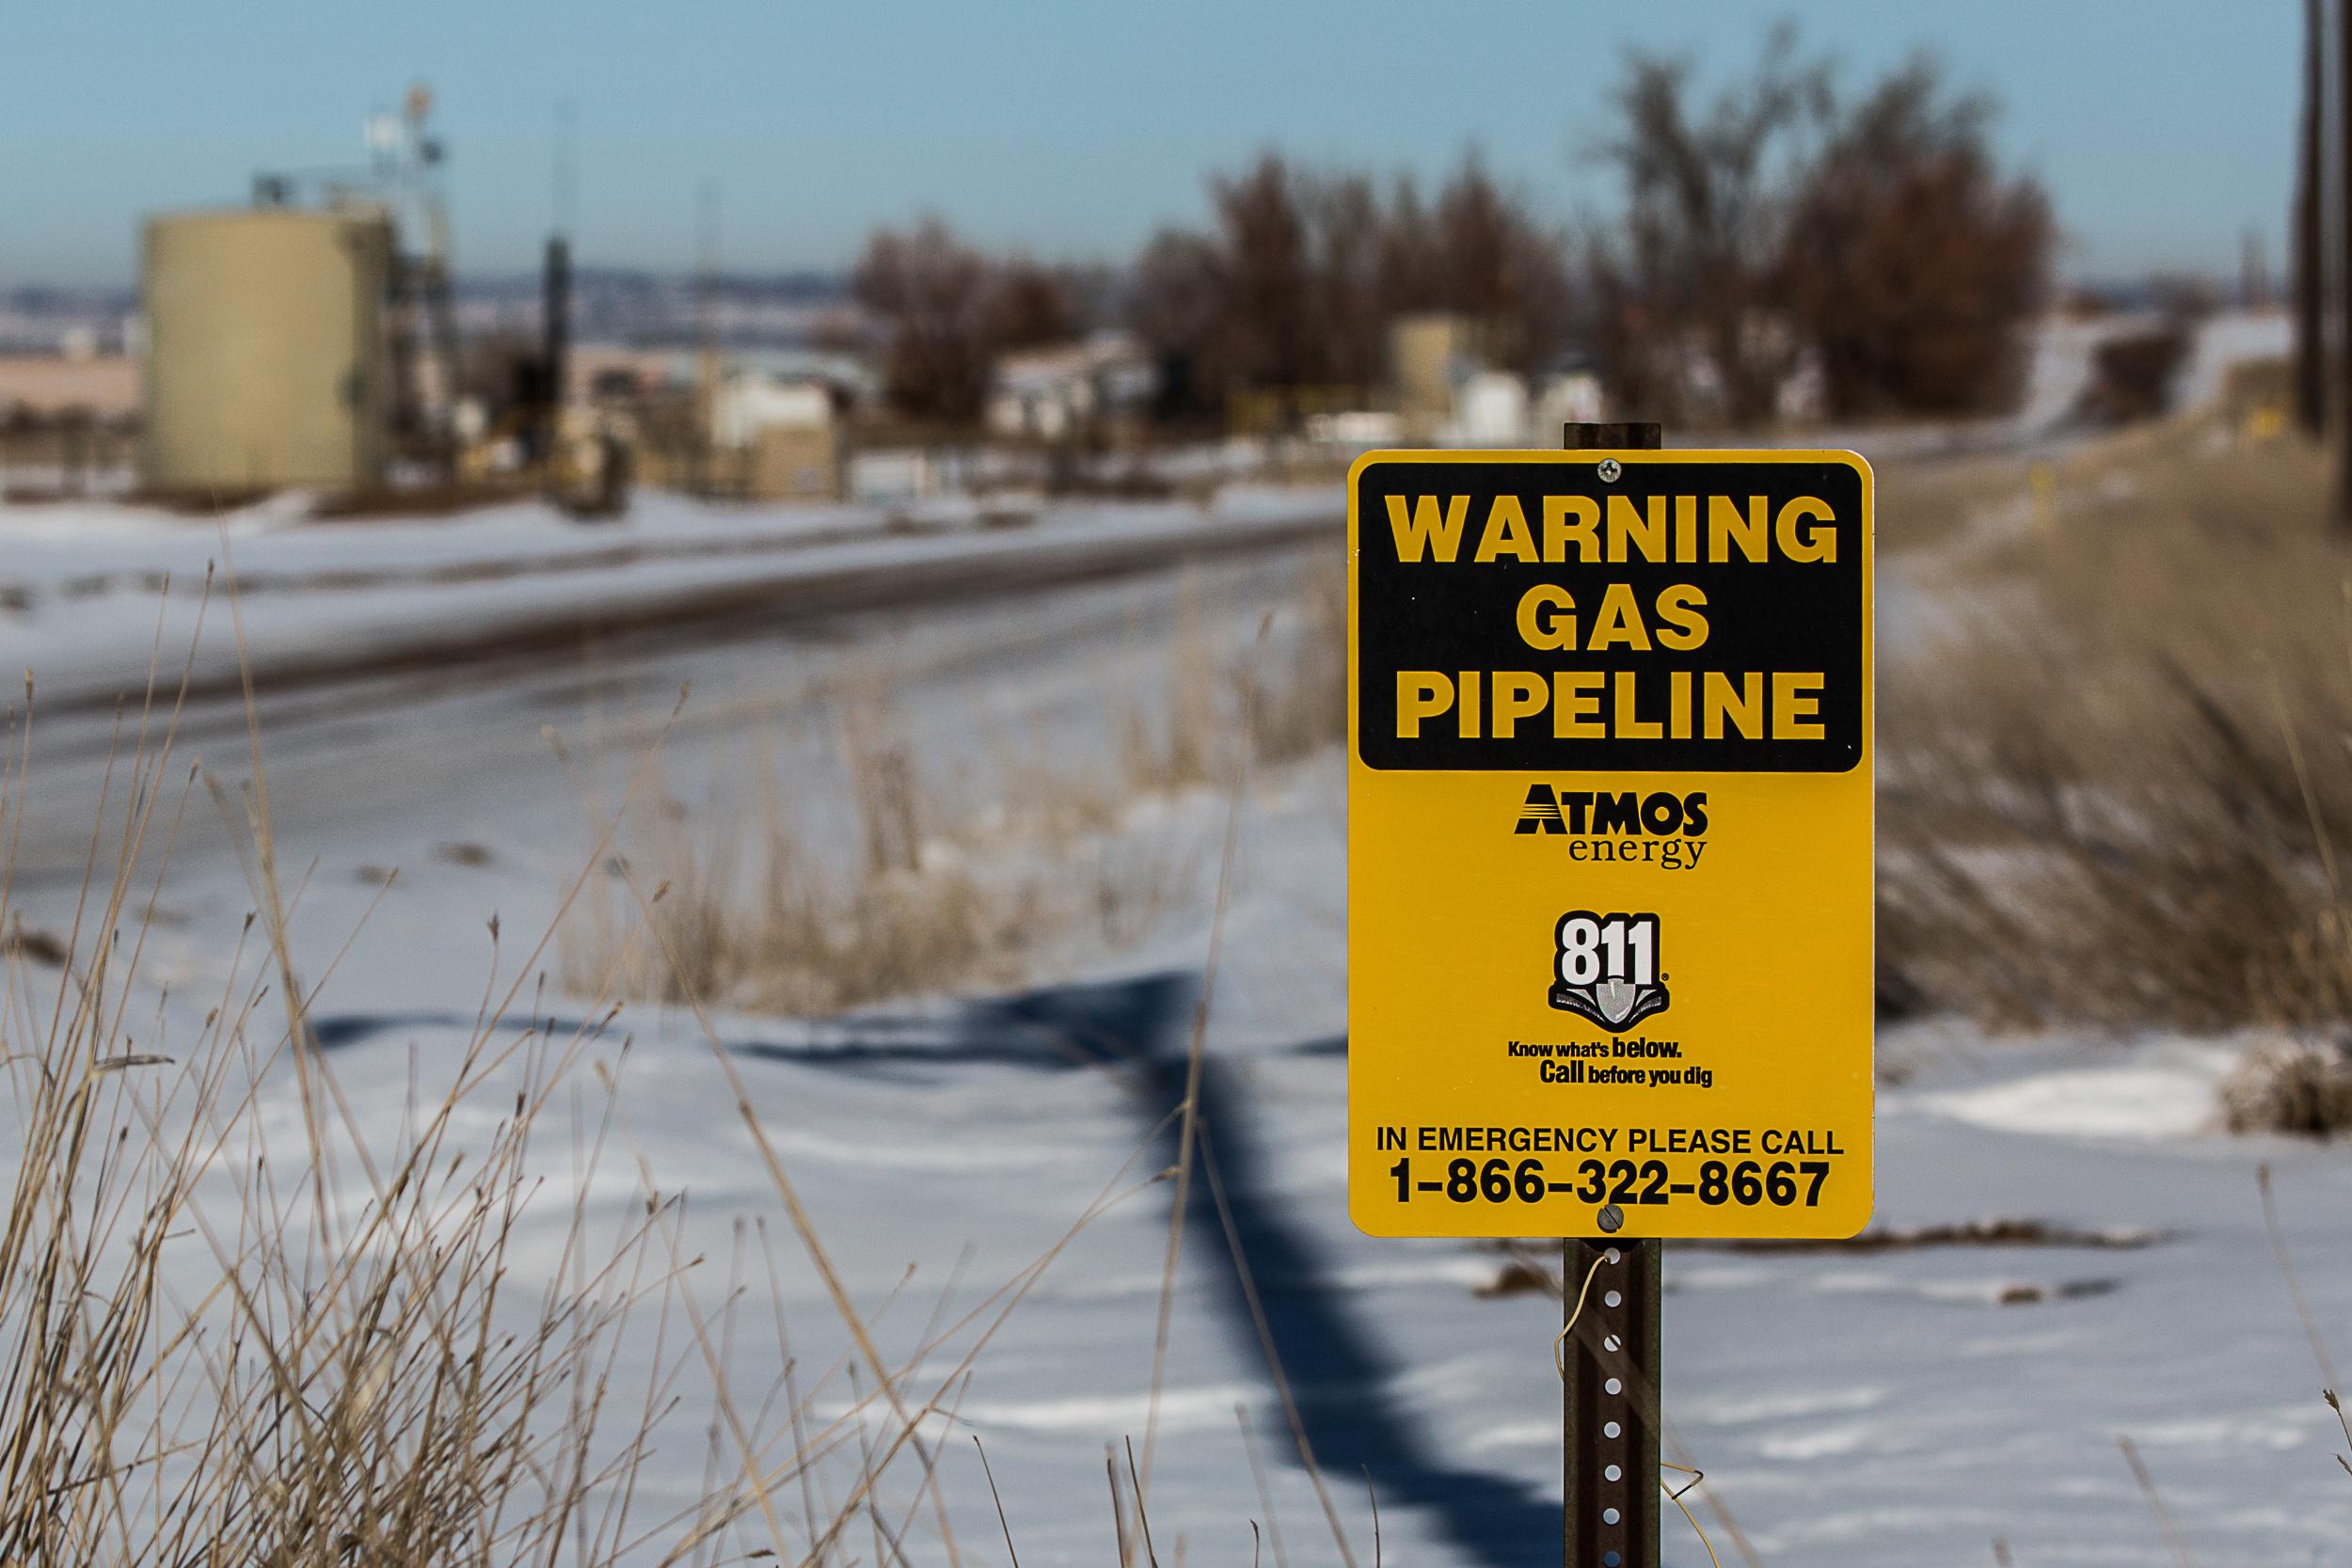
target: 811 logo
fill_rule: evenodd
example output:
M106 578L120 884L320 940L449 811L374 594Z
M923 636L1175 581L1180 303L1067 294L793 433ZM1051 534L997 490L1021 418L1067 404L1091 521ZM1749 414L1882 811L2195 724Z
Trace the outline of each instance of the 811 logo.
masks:
M1618 1033L1639 1021L1664 1010L1671 1001L1659 972L1661 940L1659 916L1651 913L1599 913L1576 910L1562 916L1555 928L1555 981L1547 998L1551 1007L1578 1014Z

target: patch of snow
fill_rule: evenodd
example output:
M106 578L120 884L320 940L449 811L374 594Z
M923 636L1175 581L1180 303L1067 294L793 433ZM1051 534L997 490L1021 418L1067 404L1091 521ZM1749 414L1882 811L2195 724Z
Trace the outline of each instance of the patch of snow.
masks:
M1402 1261L1359 1265L1336 1271L1331 1276L1334 1282L1347 1289L1370 1291L1386 1287L1437 1285L1472 1290L1491 1284L1502 1266L1502 1259L1458 1256L1436 1258L1418 1262Z
M2215 1125L2215 1090L2238 1055L2229 1048L2173 1045L2160 1051L2134 1053L2109 1066L2067 1069L2029 1074L1982 1086L1902 1096L1903 1107L1993 1131L2048 1136L2162 1140L2192 1136Z
M979 1428L1001 1427L1038 1433L1118 1434L1142 1432L1153 1404L1148 1389L1129 1393L1026 1401L969 1401L959 1410L960 1418ZM1260 1397L1263 1389L1255 1384L1229 1384L1205 1386L1162 1388L1158 1402L1159 1431L1176 1433L1233 1427L1235 1408Z
M1764 1438L1757 1445L1757 1451L1766 1458L1802 1463L1853 1454L1882 1440L1882 1429L1874 1423L1849 1423L1787 1433Z
M2208 408L2219 403L2231 372L2242 364L2267 359L2284 359L2293 353L2293 330L2290 313L2280 309L2254 311L2239 309L2218 312L2199 324L2187 362L2175 388L2174 407L2186 412Z
M1727 1426L1764 1421L1786 1421L1812 1416L1851 1413L1876 1408L1886 1402L1889 1390L1882 1386L1867 1385L1768 1393L1744 1397L1696 1398L1682 1407L1678 1419L1707 1425Z
M1469 1441L1473 1451L1525 1447L1531 1447L1556 1452L1561 1443L1560 1423L1556 1419L1501 1423L1474 1433Z
M2271 1407L2136 1426L2126 1433L2137 1443L2148 1447L2249 1447L2280 1453L2316 1444L2333 1422L2328 1412L2309 1402L2303 1404Z

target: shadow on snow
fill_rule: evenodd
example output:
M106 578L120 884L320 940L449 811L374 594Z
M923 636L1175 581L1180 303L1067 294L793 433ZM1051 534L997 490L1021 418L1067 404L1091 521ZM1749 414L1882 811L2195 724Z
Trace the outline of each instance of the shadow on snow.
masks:
M1249 1355L1269 1347L1288 1379L1324 1484L1343 1495L1368 1478L1383 1506L1419 1510L1451 1544L1475 1560L1497 1565L1548 1560L1560 1542L1560 1503L1519 1481L1452 1463L1391 1391L1401 1368L1333 1275L1322 1247L1275 1188L1267 1149L1250 1107L1246 1070L1212 1054L1201 1063L1196 1165L1185 1221L1189 1248L1210 1275L1228 1329ZM739 1055L766 1062L929 1081L977 1063L1042 1070L1109 1069L1131 1083L1139 1117L1157 1127L1162 1164L1176 1164L1183 1123L1168 1114L1183 1101L1199 982L1191 973L1168 973L969 1001L934 1015L866 1015L770 1029L774 1037L729 1042ZM423 1012L331 1015L315 1022L317 1043L334 1051L397 1030L475 1030L478 1022L463 1015ZM1296 1460L1295 1448L1277 1409L1257 1413L1276 1450ZM545 1016L501 1028L533 1027L559 1035L595 1026L587 1021ZM1344 1038L1303 1040L1291 1053L1313 1057L1344 1056ZM1251 1286L1266 1321L1263 1345L1249 1306Z

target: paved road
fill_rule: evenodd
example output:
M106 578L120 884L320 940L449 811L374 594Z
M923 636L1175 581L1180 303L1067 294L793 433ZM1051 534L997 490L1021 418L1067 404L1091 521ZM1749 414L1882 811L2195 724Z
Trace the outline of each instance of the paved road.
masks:
M928 771L946 776L1046 734L1094 746L1115 745L1116 709L1165 701L1180 600L1213 638L1245 641L1264 610L1289 597L1334 526L1327 521L1077 541L1053 549L942 553L937 559L760 572L683 594L544 609L531 620L428 631L405 647L343 657L329 647L302 661L256 668L254 685L282 858L326 853L396 825L436 819L453 840L497 824L541 843L576 821L577 798L546 738L551 731L579 757L641 755L691 689L665 750L670 770L686 782L762 751L789 777L795 761L828 761L844 684L875 673L886 679ZM121 765L136 745L137 705L93 700L37 705L17 871L19 886L39 889L79 879L108 757ZM251 775L242 683L217 671L195 679L176 730L179 778L193 760L232 785ZM232 851L209 803L192 809L177 854L182 863ZM120 649L121 685L144 678L150 648ZM168 714L147 715L151 746Z

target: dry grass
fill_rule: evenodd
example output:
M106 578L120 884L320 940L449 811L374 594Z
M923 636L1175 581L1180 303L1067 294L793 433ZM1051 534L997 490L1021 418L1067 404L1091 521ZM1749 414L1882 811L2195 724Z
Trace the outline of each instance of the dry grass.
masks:
M1239 705L1248 725L1257 766L1279 767L1345 744L1347 718L1346 576L1343 559L1312 560L1301 568L1291 610L1283 624L1269 627L1275 653L1258 663L1248 701Z
M281 885L258 723L245 785L179 770L171 705L134 717L94 810L90 879L70 922L19 919L8 867L25 829L26 753L0 790L0 1034L16 1149L0 1205L0 1561L217 1568L391 1568L780 1561L832 1568L928 1558L931 1522L946 1562L960 1560L930 1441L968 1389L975 1362L1066 1246L1096 1218L1158 1180L1130 1157L1052 1244L960 1315L939 1309L894 1363L852 1296L818 1237L740 1072L703 1009L750 946L711 857L662 895L612 850L619 821L641 815L684 833L675 813L635 811L657 768L646 758L563 899L555 926L512 963L491 922L491 980L471 1030L396 1107L345 1093L315 1033L289 933L302 887ZM831 1368L802 1371L784 1335L782 1270L763 1225L737 1223L733 1245L706 1262L691 1242L684 1201L638 1159L632 1180L599 1173L630 1163L613 995L659 967L702 1027L733 1109L850 1347ZM841 752L864 816L851 891L824 892L765 826L758 932L800 933L793 965L976 961L939 927L993 932L1000 895L959 917L941 826L884 697L846 718ZM183 815L209 792L237 832L255 908L201 1020L140 974ZM564 1032L537 1022L555 934L587 888L620 886L642 919L574 974L590 1022ZM764 1273L777 1337L772 1375L741 1386L734 1349L755 1331ZM648 1467L683 1423L707 1450L702 1483L678 1501L679 1466ZM1120 1500L1122 1561L1154 1561L1141 1483ZM854 971L823 985L880 989L913 981ZM846 934L830 924L849 911L872 924Z
M1962 627L1883 672L1881 997L1889 1008L1955 1007L2005 1024L2066 1020L2224 1028L2262 1020L2300 1026L2343 1020L2352 1008L2352 959L2340 861L2352 823L2352 636L2345 605L2352 556L2323 522L2327 480L2317 458L2298 446L2239 447L2205 426L2132 436L2095 447L2059 475L2050 525L1994 531L1954 554L1940 597L1963 609Z
M1180 580L1161 692L1121 716L1112 760L1031 742L1000 756L994 798L978 800L967 768L943 792L917 755L890 680L868 666L839 683L831 736L857 853L818 853L798 819L796 794L767 771L756 810L709 813L666 799L634 815L620 865L648 890L653 940L639 940L641 911L620 876L582 903L563 931L564 974L576 991L610 973L621 996L679 1002L698 997L800 1016L824 1015L895 997L1023 984L1049 952L1129 946L1197 883L1197 845L1154 804L1235 785L1248 768L1300 762L1344 739L1344 578L1334 561L1302 569L1294 597L1242 648L1220 641L1197 582Z
M857 839L854 854L813 854L794 819L790 796L770 776L755 809L706 823L681 802L667 799L633 815L627 850L563 933L565 983L579 992L607 974L621 996L683 1002L705 998L803 1016L834 1012L874 1000L959 987L1012 983L1022 973L1025 944L1044 922L1048 887L1037 871L1015 864L976 868L945 834L882 684L861 676L846 702L838 737Z
M1173 629L1170 636L1164 704L1156 715L1138 706L1128 711L1120 733L1120 770L1128 792L1167 793L1212 784L1227 773L1234 755L1222 702L1219 649L1211 633L1197 580L1188 576L1179 580Z
M781 1271L763 1227L738 1225L729 1256L706 1263L691 1250L683 1200L638 1160L633 1198L590 1206L628 1141L620 1085L628 1045L605 1038L617 1006L565 1034L507 1020L538 1009L552 931L508 968L490 921L492 981L467 1040L394 1110L347 1098L313 1033L287 928L300 892L280 887L258 732L246 786L177 770L168 712L140 717L96 807L90 880L61 934L0 953L0 1034L16 1149L0 1207L0 1562L186 1568L397 1568L774 1560L852 1568L866 1527L904 1563L912 1524L928 1510L956 1560L925 1429L954 1408L977 1356L1072 1237L1139 1183L1122 1167L1054 1245L951 1323L938 1313L898 1365L885 1358L816 1235L730 1057L714 1036L712 1059L853 1349L829 1370L799 1373L783 1336ZM255 906L200 1027L140 972L182 819L208 790L238 828ZM755 1329L765 1273L781 1370L739 1387L733 1348ZM679 1505L676 1465L650 1473L657 1439L707 1434L703 1484ZM25 832L24 755L0 799L0 845ZM636 953L625 942L584 994L603 998ZM17 930L8 875L0 870L0 928Z
M654 1196L615 1236L590 1237L583 1208L562 1223L563 1257L544 1292L518 1286L505 1256L537 1181L528 1164L549 1096L597 1042L594 1027L565 1037L501 1027L489 1006L440 1095L411 1105L395 1137L363 1133L311 1038L286 941L263 774L228 806L244 816L257 904L222 990L194 1037L164 1043L167 1006L138 973L181 820L199 793L173 761L168 713L141 719L98 804L91 850L119 849L112 874L95 873L54 953L12 952L0 980L15 1156L0 1224L0 1561L36 1563L350 1565L610 1562L647 1539L628 1515L646 1425L605 1405L619 1343L644 1313L681 1302L681 1272L655 1243L671 1207ZM751 1499L723 1485L702 1519L665 1521L654 1557L681 1561L740 1518ZM270 1129L291 1078L303 1109L294 1148ZM9 845L24 832L25 775L22 754L5 821ZM471 1104L488 1092L501 1103L493 1118Z
M1117 947L1136 941L1182 885L1182 865L1168 847L1121 834L1114 794L1092 778L1062 779L1041 767L1010 802L946 809L919 767L888 682L867 669L843 687L834 747L853 821L854 854L814 849L795 814L796 795L766 769L754 809L700 814L670 798L633 814L625 854L614 861L607 886L582 901L562 933L565 983L576 991L605 979L623 998L705 999L795 1016L819 1016L890 998L1018 984L1029 975L1042 947L1083 941Z
M2035 504L2029 467L2010 456L1964 456L1933 462L1890 462L1875 467L1873 475L1877 525L1875 546L1881 557L1952 545L1991 518L2025 518Z

